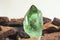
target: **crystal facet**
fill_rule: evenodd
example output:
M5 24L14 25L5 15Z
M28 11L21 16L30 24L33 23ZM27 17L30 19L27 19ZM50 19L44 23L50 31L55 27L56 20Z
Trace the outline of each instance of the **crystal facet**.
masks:
M24 31L31 37L36 37L36 38L41 36L42 34L42 30L43 22L42 15L41 11L39 11L33 4L26 14L24 18L24 22L23 23L24 27Z

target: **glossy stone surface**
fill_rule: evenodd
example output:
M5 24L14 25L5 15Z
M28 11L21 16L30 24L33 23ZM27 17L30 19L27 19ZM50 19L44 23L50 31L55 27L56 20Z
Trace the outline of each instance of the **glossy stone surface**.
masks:
M36 38L41 36L42 34L42 30L43 22L41 10L40 12L33 4L26 14L24 18L23 27L24 25L24 30L29 36L34 38L35 36Z

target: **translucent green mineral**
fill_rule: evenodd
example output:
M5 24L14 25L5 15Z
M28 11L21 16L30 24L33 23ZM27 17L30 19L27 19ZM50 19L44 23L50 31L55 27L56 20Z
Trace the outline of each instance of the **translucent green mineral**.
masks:
M41 36L42 34L42 30L43 22L41 10L40 12L33 4L26 14L24 18L23 27L24 25L24 31L32 38L36 37L36 38Z

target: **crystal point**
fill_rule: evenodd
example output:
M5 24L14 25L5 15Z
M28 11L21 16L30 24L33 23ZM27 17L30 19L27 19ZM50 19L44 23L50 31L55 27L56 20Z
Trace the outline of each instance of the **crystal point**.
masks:
M42 30L43 22L42 15L41 11L40 11L33 5L32 5L24 17L24 23L23 21L24 31L31 37L40 37L42 34Z
M30 9L30 11L35 12L37 12L37 9L33 4Z

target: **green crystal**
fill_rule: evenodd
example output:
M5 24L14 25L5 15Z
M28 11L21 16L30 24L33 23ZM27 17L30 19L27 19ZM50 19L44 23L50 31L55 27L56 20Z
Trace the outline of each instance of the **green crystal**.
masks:
M26 14L24 18L23 27L24 25L24 31L31 37L36 37L36 38L41 36L42 34L42 30L43 22L41 10L40 12L33 4Z

